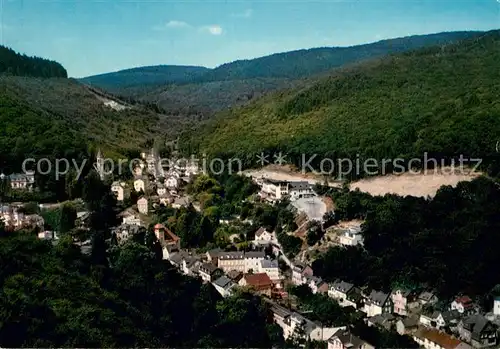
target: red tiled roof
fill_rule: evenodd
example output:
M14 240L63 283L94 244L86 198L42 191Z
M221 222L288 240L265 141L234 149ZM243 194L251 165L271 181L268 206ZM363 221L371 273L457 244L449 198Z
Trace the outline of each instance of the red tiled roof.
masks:
M461 296L463 297L458 297L455 301L465 306L472 306L472 301L470 297L466 296Z
M446 349L453 349L457 347L461 342L461 341L443 332L437 331L439 330L420 328L416 334L417 337L421 338L425 338L432 342L437 344L442 347Z
M259 273L255 274L247 274L244 276L245 282L246 280L247 285L256 287L260 288L265 287L270 287L272 286L272 282L268 275L265 273Z
M171 240L175 242L176 242L180 240L181 239L167 228L165 228L165 239L167 240Z

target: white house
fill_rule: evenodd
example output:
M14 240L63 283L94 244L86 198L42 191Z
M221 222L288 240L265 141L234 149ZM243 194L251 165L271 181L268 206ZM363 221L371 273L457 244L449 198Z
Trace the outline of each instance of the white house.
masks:
M320 324L312 321L300 314L287 309L274 303L271 307L274 322L282 328L285 340L289 339L303 331L303 339L306 339L320 341L325 341L334 335L337 331L345 329L345 327L330 328L324 327Z
M385 293L373 290L370 294L365 300L365 304L364 311L367 315L367 317L370 317L385 313L392 313L392 301L390 295Z
M218 269L217 268L214 264L210 263L203 263L199 268L198 272L202 280L206 282L211 282L213 281L213 277Z
M361 227L352 227L347 230L341 235L339 240L340 244L347 246L350 246L363 245L363 237L361 231Z
M262 251L252 251L244 253L245 270L242 272L247 273L251 270L255 273L260 269L261 263L265 258L265 253Z
M223 297L227 297L231 295L233 292L233 290L236 285L233 281L226 276L224 275L212 282L212 284L215 288Z
M277 181L269 179L264 179L262 182L262 186L259 195L263 198L269 201L281 200L283 198L288 195L288 190L289 182L283 181Z
M138 178L134 180L134 189L136 192L145 191L145 182L142 178Z
M279 263L275 260L274 260L265 259L260 261L260 267L258 271L258 272L262 273L266 273L273 282L281 280L280 279L280 272L278 264Z
M298 263L296 263L292 268L292 283L295 285L301 285L306 283L308 278L313 276L313 271L311 267Z
M297 200L303 198L307 198L311 197L316 196L315 192L314 192L310 183L306 181L299 181L297 182L290 182L288 188L288 194L290 197L291 201Z
M112 183L111 190L115 195L118 201L123 201L125 196L125 183L116 181Z
M165 177L165 186L170 189L174 189L178 188L179 184L179 177L177 177L173 175L169 175L166 179Z
M375 349L375 347L367 342L354 335L347 329L341 329L334 334L328 341L328 349Z
M157 194L160 196L165 196L167 194L167 190L165 186L161 183L158 183L157 186Z
M218 264L218 268L222 269L226 273L232 270L235 270L244 273L246 273L245 255L244 252L220 252L217 260Z
M450 309L452 310L456 310L461 314L468 314L472 313L474 309L474 305L472 300L467 296L463 296L461 297L457 297L451 304Z
M328 296L334 299L338 302L340 306L350 306L350 302L349 305L347 301L347 296L350 291L354 288L354 285L340 280L338 280L329 286L328 292Z
M261 227L256 231L254 241L255 244L260 245L268 244L275 241L274 235L273 233L268 231L263 227Z
M145 197L141 197L137 202L138 211L143 214L147 215L148 213L148 201Z

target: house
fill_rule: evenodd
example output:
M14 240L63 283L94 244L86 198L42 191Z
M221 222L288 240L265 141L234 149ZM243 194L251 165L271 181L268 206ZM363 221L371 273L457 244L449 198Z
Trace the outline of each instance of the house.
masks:
M212 282L212 284L215 288L223 297L227 297L231 295L236 284L230 279L226 276L221 276L221 277Z
M343 330L338 330L328 341L328 349L375 349L375 347L367 342L354 335L347 329Z
M275 260L264 259L260 261L260 265L258 271L258 272L267 274L272 281L276 282L280 280L280 272L278 262L279 261Z
M308 285L311 290L313 294L320 293L327 293L328 291L328 284L325 282L319 277L311 276L313 277L309 277L308 281Z
M215 274L218 269L216 266L211 263L204 263L202 264L201 264L198 270L198 272L202 280L206 282L212 282Z
M245 270L242 272L246 273L251 271L256 272L260 269L260 262L264 260L265 259L265 255L264 251L250 251L245 253L244 252Z
M241 271L239 272L245 273L246 271L245 255L244 252L221 252L218 257L218 268L222 269L226 273L232 270Z
M33 171L26 171L25 173L19 174L12 174L7 178L9 179L11 188L15 190L19 189L32 190L35 182L34 173ZM3 180L7 177L3 174L0 174L1 180Z
M418 307L417 299L418 295L415 291L402 289L396 289L391 293L391 297L394 309L393 310L396 314L404 316L408 315L408 310Z
M354 287L354 285L340 280L338 280L333 283L330 286L328 290L328 296L334 299L342 306L347 306L344 304L346 300L348 292L351 291Z
M339 241L339 243L345 246L350 246L363 245L364 240L361 231L361 227L350 227L348 230L344 231L344 233L340 236Z
M195 274L199 272L198 268L201 263L200 260L196 257L189 255L183 259L182 264L181 270L185 275L192 276L197 275Z
M178 246L172 245L166 245L168 246L163 246L162 251L164 261L165 260L171 260L173 255L180 253L180 249Z
M293 266L292 271L292 283L295 285L301 285L306 283L307 281L307 277L309 277L313 276L313 272L312 268L306 265L300 264L302 263L298 263Z
M136 178L134 181L134 190L137 192L145 192L145 182L143 178Z
M136 225L141 226L143 225L141 220L139 216L132 211L130 210L126 210L119 214L119 218L120 216L122 219L122 224L132 225Z
M219 248L215 248L206 252L206 259L210 262L215 265L218 265L218 258L219 254L223 251Z
M461 339L471 344L475 348L482 348L494 346L497 342L497 333L498 327L490 321L486 319L483 315L475 314L461 320L458 325L458 330Z
M16 229L20 228L23 224L25 217L23 213L19 212L17 208L12 206L2 205L4 206L0 206L0 221L2 221L2 219L6 227L12 229Z
M364 312L367 314L367 317L371 317L377 315L385 313L392 313L392 301L389 294L372 290L369 296L365 300Z
M140 227L136 225L131 225L123 224L116 228L113 232L115 233L117 240L118 244L122 244L128 240L131 236L135 234L139 231Z
M433 329L424 328L420 328L413 334L412 338L422 347L426 349L472 349L470 346L456 338L453 337L444 332Z
M231 270L233 271L230 271L226 274L228 278L232 280L233 282L238 283L242 279L244 274L241 272L235 270Z
M354 287L347 293L347 297L344 301L342 306L346 307L351 306L355 309L363 309L364 307L364 298L360 289L356 287Z
M251 288L255 292L259 294L264 295L271 297L271 292L273 284L271 280L267 274L263 273L258 273L256 274L245 274L238 284L241 286L247 286Z
M295 335L301 334L303 339L306 339L320 341L326 341L339 331L345 329L345 327L329 328L325 327L308 319L300 314L292 311L272 302L271 311L273 321L283 329L283 335L286 341Z
M268 232L264 227L260 227L255 233L255 237L254 242L256 244L268 244L274 241L275 241L274 235L272 232Z
M408 335L412 334L418 329L419 323L419 318L414 316L413 317L409 317L400 319L396 322L396 331L401 335Z
M460 313L456 310L449 311L443 312L435 311L431 312L423 310L420 316L419 322L423 325L431 328L442 329L446 327L452 328L456 328L458 324L460 317Z
M310 183L306 181L299 181L295 182L290 182L289 185L288 190L288 194L290 198L290 200L294 201L303 198L307 198L311 197L316 196L315 192L314 192Z
M456 310L461 314L463 314L468 315L473 313L474 311L474 305L472 299L471 299L467 296L460 296L462 297L458 297L451 303L450 308L452 310Z
M375 326L389 331L390 330L392 329L392 325L396 322L396 317L392 314L388 313L384 313L382 314L376 315L367 319L366 321L368 326Z
M139 212L145 215L149 214L148 213L148 201L145 197L141 197L137 202L137 207Z
M420 293L417 300L422 305L433 304L437 303L438 299L437 296L435 296L433 292L428 291L424 291Z
M179 197L175 199L172 204L172 207L178 209L182 207L186 207L189 206L189 199L186 197Z
M167 189L162 183L158 183L157 186L157 194L161 197L165 196L166 194L167 196Z
M124 182L120 182L116 181L114 182L113 182L111 187L111 191L115 194L117 201L123 201L125 197L125 184Z
M175 189L179 187L179 177L178 177L174 175L168 175L170 176L166 177L164 182L165 186L169 189Z
M154 232L157 238L162 246L175 246L179 248L180 248L180 238L172 232L172 231L161 224L156 224L154 227Z
M261 190L258 195L262 198L271 201L276 201L282 199L288 195L288 189L289 183L285 181L278 181L270 179L263 179L262 182Z

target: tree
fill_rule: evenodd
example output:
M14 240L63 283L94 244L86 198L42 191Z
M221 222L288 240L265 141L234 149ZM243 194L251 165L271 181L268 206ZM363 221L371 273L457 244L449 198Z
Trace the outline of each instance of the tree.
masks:
M77 214L76 210L72 204L65 203L67 204L63 204L59 212L58 227L58 232L62 235L67 233L75 227L75 222L77 218Z

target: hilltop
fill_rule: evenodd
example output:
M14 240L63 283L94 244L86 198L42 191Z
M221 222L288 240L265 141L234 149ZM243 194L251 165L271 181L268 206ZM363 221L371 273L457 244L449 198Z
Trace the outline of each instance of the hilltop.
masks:
M364 60L434 45L442 45L480 34L476 32L448 32L435 34L411 36L381 41L373 43L348 47L326 47L291 51L248 60L241 60L221 65L213 69L199 67L163 66L138 68L80 79L83 83L98 87L123 97L155 103L169 112L196 114L211 116L213 113L235 105L242 105L269 92L296 86L300 79L327 72L332 69Z
M421 158L426 151L429 158L448 159L462 154L466 158L482 158L486 161L495 155L495 145L500 129L500 105L498 98L500 91L498 63L500 59L500 31L491 31L478 38L468 39L448 46L426 48L370 61L334 71L326 76L297 88L271 94L247 106L222 112L213 121L206 123L194 132L195 138L185 134L183 143L184 151L205 153L225 157L237 157L244 160L246 166L255 166L255 153L284 151L295 164L300 166L302 155L317 156L312 165L317 167L323 158L355 158L358 153L361 158L389 159L404 158Z
M57 77L62 78L67 78L67 71L60 63L39 57L30 57L21 54L7 47L0 45L0 74L19 76L27 76L45 78Z

